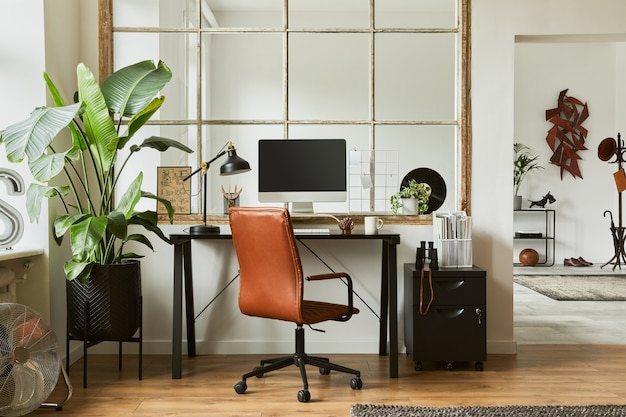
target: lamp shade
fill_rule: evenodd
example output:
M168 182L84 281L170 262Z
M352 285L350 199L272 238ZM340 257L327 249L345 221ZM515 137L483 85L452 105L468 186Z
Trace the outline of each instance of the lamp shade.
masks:
M220 175L224 176L229 175L233 175L249 171L251 170L249 163L241 157L237 156L236 149L232 146L227 150L228 156L224 164L220 168Z

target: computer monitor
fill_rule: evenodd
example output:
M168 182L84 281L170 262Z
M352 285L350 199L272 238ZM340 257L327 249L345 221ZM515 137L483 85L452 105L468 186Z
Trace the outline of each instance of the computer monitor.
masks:
M258 196L260 202L277 203L292 203L291 212L313 212L313 202L344 202L347 198L347 170L346 143L345 139L261 139L258 143L259 148L258 173Z

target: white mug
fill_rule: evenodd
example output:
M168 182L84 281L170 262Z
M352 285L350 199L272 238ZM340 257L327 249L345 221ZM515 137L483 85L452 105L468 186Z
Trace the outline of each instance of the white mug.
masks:
M365 229L365 233L368 234L377 234L379 229L381 229L383 225L383 221L381 218L374 216L366 216L364 219Z

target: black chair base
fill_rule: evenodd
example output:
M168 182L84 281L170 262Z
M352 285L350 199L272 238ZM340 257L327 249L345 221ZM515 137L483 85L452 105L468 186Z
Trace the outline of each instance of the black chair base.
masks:
M255 367L252 371L243 375L241 380L235 386L235 391L239 394L243 394L247 389L246 379L254 376L261 378L267 373L293 365L299 368L303 384L303 389L298 392L298 399L301 403L310 401L310 393L308 389L308 380L305 366L310 365L318 367L319 371L322 375L328 375L332 370L355 375L350 382L351 389L362 389L362 381L360 377L360 371L330 362L328 358L308 355L304 351L304 329L301 324L296 329L296 352L292 355L260 360L260 366Z

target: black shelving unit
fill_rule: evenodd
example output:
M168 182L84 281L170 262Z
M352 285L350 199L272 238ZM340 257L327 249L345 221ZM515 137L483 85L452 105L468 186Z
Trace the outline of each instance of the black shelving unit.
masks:
M427 264L422 282L421 271L416 268L414 263L406 263L404 267L404 277L405 343L407 354L413 359L415 370L422 370L422 361L445 362L447 369L452 370L455 362L475 362L475 370L483 371L483 363L486 359L486 271L477 267L445 268L430 272ZM430 299L430 281L431 276L434 296L431 305L427 309Z
M514 217L519 216L530 216L543 215L542 235L539 237L519 237L514 234L514 243L524 241L530 247L534 249L539 249L540 260L543 253L544 257L543 261L537 263L536 266L550 266L554 265L555 259L555 209L523 209L521 210L514 210ZM524 265L519 262L514 262L515 267Z

